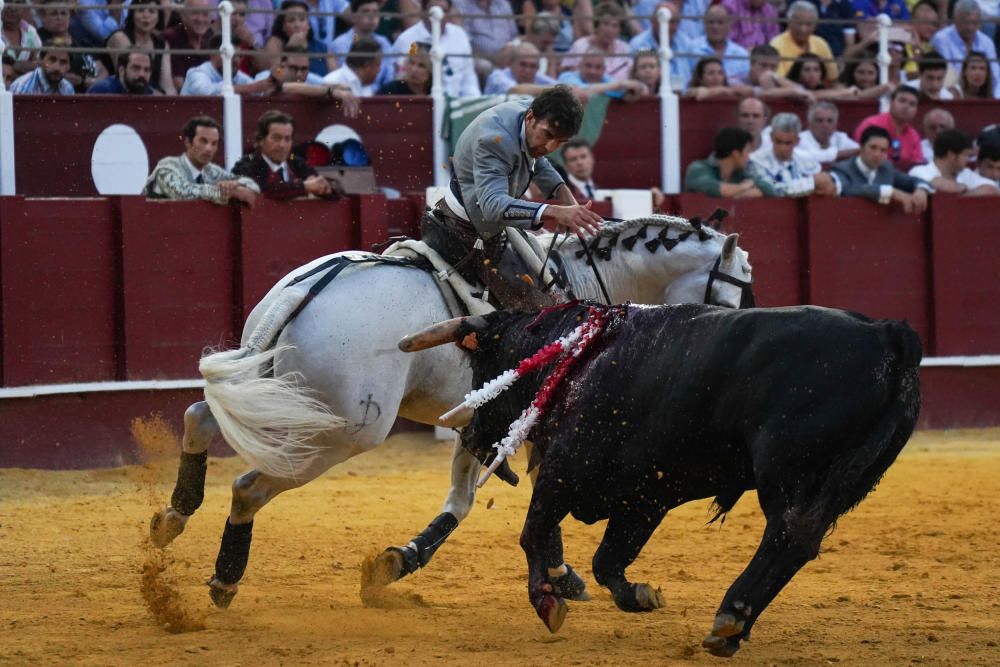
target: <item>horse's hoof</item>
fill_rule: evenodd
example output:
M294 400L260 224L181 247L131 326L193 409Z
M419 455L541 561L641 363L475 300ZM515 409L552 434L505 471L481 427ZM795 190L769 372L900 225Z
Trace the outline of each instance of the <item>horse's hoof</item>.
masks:
M711 635L724 638L736 635L742 632L745 625L746 619L742 618L737 618L736 615L728 613L721 613L716 616L711 633Z
M362 564L362 579L361 586L363 590L375 587L384 587L400 579L406 575L404 557L400 549L391 546L374 558L367 557Z
M551 633L555 633L561 628L569 608L563 599L551 594L543 594L535 606L536 612Z
M164 548L183 532L187 521L189 517L179 513L169 506L154 514L150 521L150 541L157 548Z
M228 609L231 603L238 591L238 584L224 584L213 577L208 583L210 597L217 608L224 609Z
M665 601L661 590L652 588L649 584L636 584L634 588L634 593L637 603L641 609L647 611L664 607Z
M728 658L733 656L739 649L739 641L734 638L729 638L717 636L713 634L708 636L703 640L702 645L710 653L714 656Z
M582 578L572 567L566 564L567 574L551 579L555 592L561 597L567 600L578 601L589 601L591 598L586 590L586 583Z

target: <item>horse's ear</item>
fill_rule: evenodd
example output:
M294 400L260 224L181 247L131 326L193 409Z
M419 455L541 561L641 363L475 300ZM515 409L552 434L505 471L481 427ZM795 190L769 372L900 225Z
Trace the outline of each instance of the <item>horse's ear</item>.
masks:
M696 231L697 230L700 231L702 226L702 222L701 218L696 216L689 219L688 221Z
M706 221L707 223L716 229L721 229L723 223L725 219L729 215L729 211L720 207L715 209L708 217Z
M435 324L419 332L405 336L398 344L399 349L405 352L415 352L451 342L464 341L487 325L487 321L482 316L471 316L452 319ZM473 350L475 344L470 340L469 344Z
M730 261L738 245L739 237L739 233L732 233L727 236L724 242L722 250L722 261L726 262Z

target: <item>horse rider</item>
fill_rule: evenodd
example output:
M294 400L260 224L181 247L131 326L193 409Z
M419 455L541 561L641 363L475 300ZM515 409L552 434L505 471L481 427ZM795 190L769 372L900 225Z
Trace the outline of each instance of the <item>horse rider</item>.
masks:
M539 279L516 251L507 250L509 234L541 229L544 223L552 223L561 231L586 235L598 233L603 219L590 209L591 203L579 204L559 174L545 156L557 150L579 131L584 109L566 86L556 86L544 91L531 102L513 101L498 105L480 114L464 131L458 141L452 161L452 178L444 198L425 214L422 221L422 238L472 282L479 281L501 307L525 310L539 309L559 302L561 296L543 290ZM532 181L554 205L522 199Z

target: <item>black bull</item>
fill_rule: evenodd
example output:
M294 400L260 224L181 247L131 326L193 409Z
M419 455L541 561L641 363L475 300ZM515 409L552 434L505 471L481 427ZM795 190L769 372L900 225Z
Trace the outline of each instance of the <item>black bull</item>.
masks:
M662 605L662 596L648 585L630 583L624 574L668 511L688 501L714 496L720 514L729 511L745 491L755 489L767 522L762 541L750 563L726 593L704 646L718 656L734 655L762 611L803 565L817 556L821 541L839 516L856 506L875 486L910 437L919 409L920 339L906 323L874 320L852 313L809 306L741 311L689 305L626 308L563 384L548 413L530 435L542 460L520 541L529 565L529 600L553 632L563 621L567 606L546 576L545 543L567 513L588 524L608 518L607 529L592 562L595 580L610 589L618 606L625 611L645 611ZM476 387L576 327L588 310L582 305L548 313L529 327L536 315L504 313L452 321L402 342L402 348L418 349L453 339L471 349ZM545 377L529 376L478 410L462 436L463 444L485 464L496 454L492 448L535 395Z

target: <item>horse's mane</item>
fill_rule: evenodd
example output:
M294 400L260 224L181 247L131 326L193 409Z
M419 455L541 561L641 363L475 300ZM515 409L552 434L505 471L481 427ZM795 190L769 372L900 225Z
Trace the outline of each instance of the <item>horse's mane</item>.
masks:
M595 239L610 238L615 240L627 232L633 230L638 230L644 227L660 227L676 230L681 234L694 233L702 240L713 238L723 239L726 235L707 225L696 226L690 223L688 219L676 216L660 215L655 214L648 216L620 221L605 223L597 235L591 238L591 244ZM571 234L566 241L569 244L581 244L580 238Z

